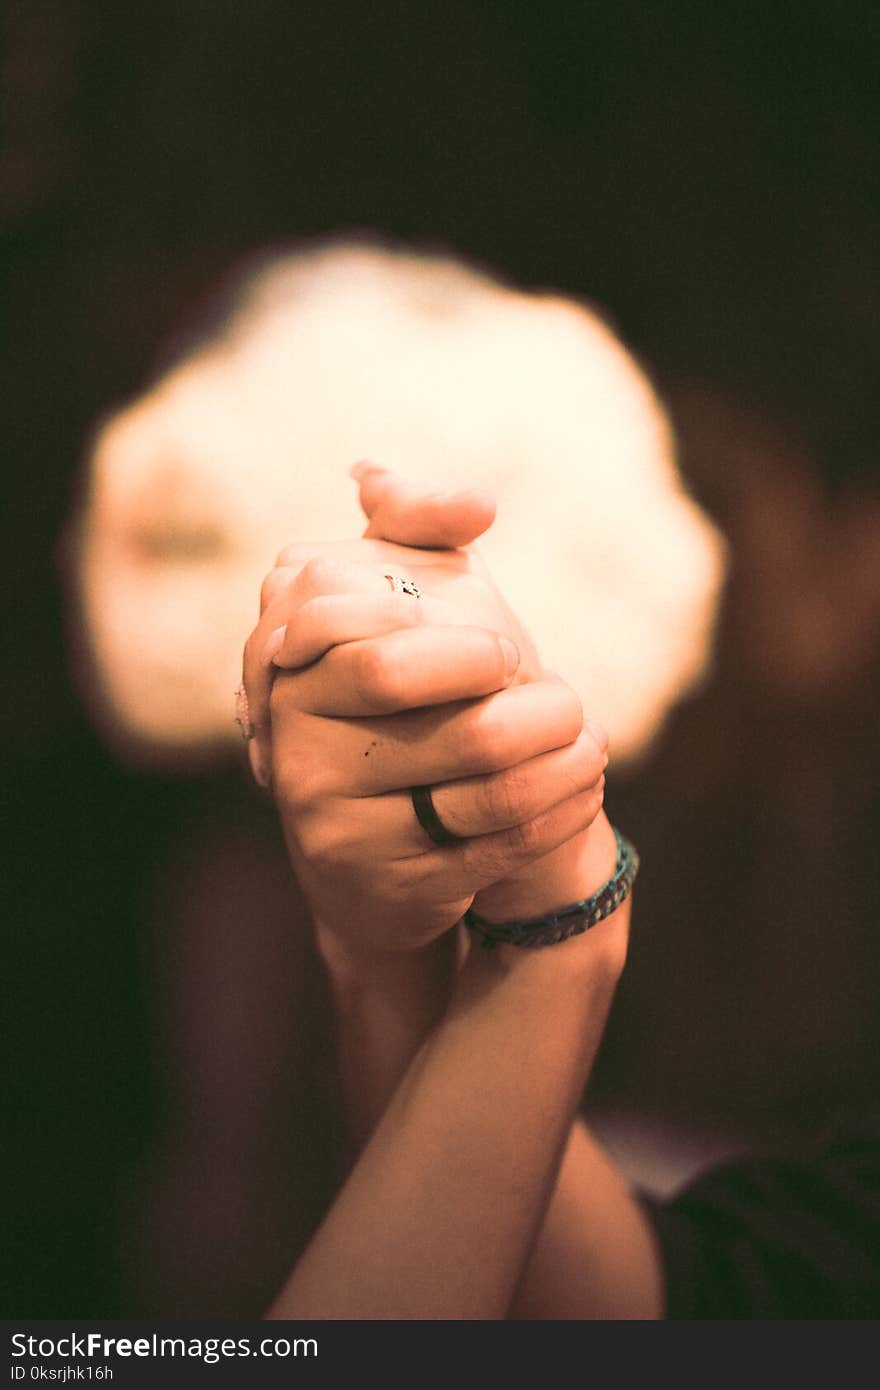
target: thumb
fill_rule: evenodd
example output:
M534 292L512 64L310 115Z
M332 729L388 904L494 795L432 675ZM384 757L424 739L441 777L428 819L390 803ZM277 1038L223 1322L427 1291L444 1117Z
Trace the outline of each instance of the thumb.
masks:
M419 548L436 549L456 548L469 544L486 531L494 520L496 507L494 497L486 491L475 489L441 492L430 492L404 481L391 471L367 462L359 462L349 471L359 485L359 502L369 522L364 536Z

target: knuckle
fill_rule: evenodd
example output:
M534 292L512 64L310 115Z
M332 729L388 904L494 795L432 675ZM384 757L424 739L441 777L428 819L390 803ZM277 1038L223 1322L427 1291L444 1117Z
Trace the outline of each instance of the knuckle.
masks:
M261 583L260 594L260 609L261 613L270 605L289 582L289 573L283 569L275 568L266 575Z
M559 709L558 720L560 733L566 737L567 742L573 742L580 736L583 726L583 711L580 698L575 690L566 684L562 683L559 693Z
M491 820L502 826L515 826L526 820L529 814L530 806L528 780L519 769L509 769L492 777L486 786L487 811Z
M275 560L275 567L297 567L302 556L302 550L301 546L295 543L289 543L283 547L278 553Z
M506 841L509 848L517 858L533 856L541 851L543 843L539 823L534 819L528 819L510 828L506 833Z
M395 861L387 866L386 889L391 898L399 898L402 903L410 902L413 898L421 898L428 892L436 876L436 870L427 855L421 855L401 860Z
M367 643L359 649L354 657L353 681L358 694L367 706L378 711L399 708L403 693L403 677L399 661L395 657L392 644Z
M292 641L294 650L298 651L304 646L308 647L312 642L323 638L327 627L326 596L318 595L307 599L300 605L288 620L288 633Z
M607 762L607 757L598 747L593 738L581 731L577 739L579 758L579 774L583 785L590 786L602 779Z
M334 595L324 592L319 592L307 598L297 611L297 622L303 621L311 624L315 629L325 627L334 611Z
M274 787L276 799L281 810L291 812L298 817L307 818L315 813L328 796L329 790L327 778L319 762L309 756L302 743L292 742L280 751L276 751L274 759Z
M312 556L302 567L300 571L301 577L314 592L319 593L329 587L333 571L332 562L322 556Z
M463 733L463 739L473 766L477 772L486 773L496 772L504 767L508 745L508 738L503 725L489 702L476 706L470 711Z
M589 789L581 794L576 800L577 824L580 829L585 829L592 824L602 808L604 800L604 786Z
M461 854L463 878L468 879L474 878L478 882L489 883L502 879L509 870L511 857L503 845L493 838L487 843L480 839L468 841L463 845Z
M515 867L541 853L540 833L534 821L530 820L509 829L468 842L465 847L467 871L476 874L481 882L494 882L503 878Z
M313 595L350 591L351 587L351 565L338 557L320 554L309 557L298 572L298 578Z
M350 856L350 845L343 825L339 819L328 815L322 810L313 810L311 814L302 816L296 830L297 845L302 855L314 868L325 871L332 869L338 871L345 867Z

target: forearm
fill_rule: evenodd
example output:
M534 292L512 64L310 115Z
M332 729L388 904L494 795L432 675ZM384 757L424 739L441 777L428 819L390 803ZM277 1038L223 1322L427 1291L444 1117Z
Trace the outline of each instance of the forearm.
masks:
M583 1320L655 1319L662 1316L663 1295L660 1259L650 1222L632 1192L626 1178L592 1137L582 1119L573 1124L546 1215L513 1301L511 1316L522 1319Z
M546 1213L513 1300L511 1316L531 1319L657 1317L661 1302L659 1266L649 1226L624 1177L580 1123L576 1120L570 1131ZM353 1138L360 1148L385 1110L399 1080L448 1005L455 977L456 955L450 935L422 951L351 961L336 947L332 932L324 938L324 955L333 984L344 1082ZM586 839L546 858L544 882L555 881L554 894L574 899L607 878L608 828L603 816L594 831L591 850ZM514 889L525 913L548 907L525 881ZM542 877L532 874L532 885Z
M624 1176L578 1119L571 1128L546 1214L513 1302L511 1316L530 1319L585 1319L652 1318L660 1315L662 1300L660 1268L651 1228ZM592 892L607 878L611 830L603 812L585 833L547 857L540 874L533 869L481 895L480 910L494 916L521 916L546 910L549 883L558 906Z
M419 1048L442 1017L450 1001L457 972L467 950L459 934L450 931L427 946L410 952L363 950L353 952L336 931L316 921L317 947L326 967L333 998L341 1078L351 1137L358 1150L366 1141ZM536 915L592 892L608 877L608 866L613 860L613 836L603 812L588 830L529 867L525 873L477 896L476 905L495 919Z
M272 772L293 859L301 858L306 896L328 927L318 937L333 987L343 1079L353 1138L366 1147L275 1311L330 1316L499 1316L506 1312L547 1203L616 978L606 944L625 935L626 908L582 938L545 950L500 949L490 957L475 948L456 977L452 930L480 886L474 909L492 922L539 915L592 893L612 872L614 838L601 815L605 735L582 722L580 703L564 682L541 675L529 642L468 552L403 554L382 541L366 541L365 565L348 565L338 552L310 559L291 582L281 571L303 565L300 551L284 552L265 584L262 616L246 647L244 674L256 734L271 732ZM431 786L443 823L461 842L449 849L424 831L405 794L414 786ZM400 601L393 574L416 573L423 602ZM467 625L448 612L447 597L466 596ZM472 1177L492 1172L494 1197L488 1203ZM271 663L289 672L281 682L266 674Z
M459 962L456 933L450 932L418 951L352 954L331 931L316 923L317 944L328 974L335 1012L338 1060L350 1139L356 1153L364 1146L417 1052L441 1019L449 1003Z
M572 1125L547 1209L512 1302L510 1316L529 1320L654 1318L662 1315L662 1284L659 1257L648 1220L624 1176L589 1133L582 1120L576 1119ZM340 1019L340 1046L351 1134L357 1150L363 1146L385 1109L406 1068L447 1007L454 977L450 939L445 939L441 957L407 961L407 982L416 986L408 1008L401 1012L400 974L396 964L381 981L375 970L356 990L346 969L348 1009Z
M590 933L549 950L473 950L459 975L449 1011L412 1063L350 1177L271 1312L278 1317L493 1319L505 1316L549 1200L572 1118L597 1048L625 948L627 906Z

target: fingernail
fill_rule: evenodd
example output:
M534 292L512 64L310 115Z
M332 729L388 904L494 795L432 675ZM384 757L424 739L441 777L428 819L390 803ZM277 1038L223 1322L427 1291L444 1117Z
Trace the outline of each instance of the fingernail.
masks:
M455 501L461 504L495 506L496 499L493 493L487 489L468 487L438 491L432 495L435 500L442 502Z
M349 474L354 480L359 481L369 472L381 472L388 471L380 465L373 463L368 460L361 460L352 465L349 470Z
M267 639L262 652L261 661L263 665L268 666L277 656L284 642L287 630L287 625L283 625L272 631Z
M516 671L520 663L520 653L515 643L504 636L500 636L499 640L503 655L505 667L505 673L508 678L512 676Z
M609 739L608 734L603 725L597 721L591 720L586 720L584 726L601 750L604 751L608 748Z

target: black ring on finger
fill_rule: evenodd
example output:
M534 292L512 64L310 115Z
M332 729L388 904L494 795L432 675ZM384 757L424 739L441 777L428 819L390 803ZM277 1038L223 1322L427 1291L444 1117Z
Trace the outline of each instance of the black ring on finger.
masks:
M439 817L432 798L430 786L418 786L410 789L411 799L416 816L421 826L436 846L444 847L460 843L463 838L448 830Z

